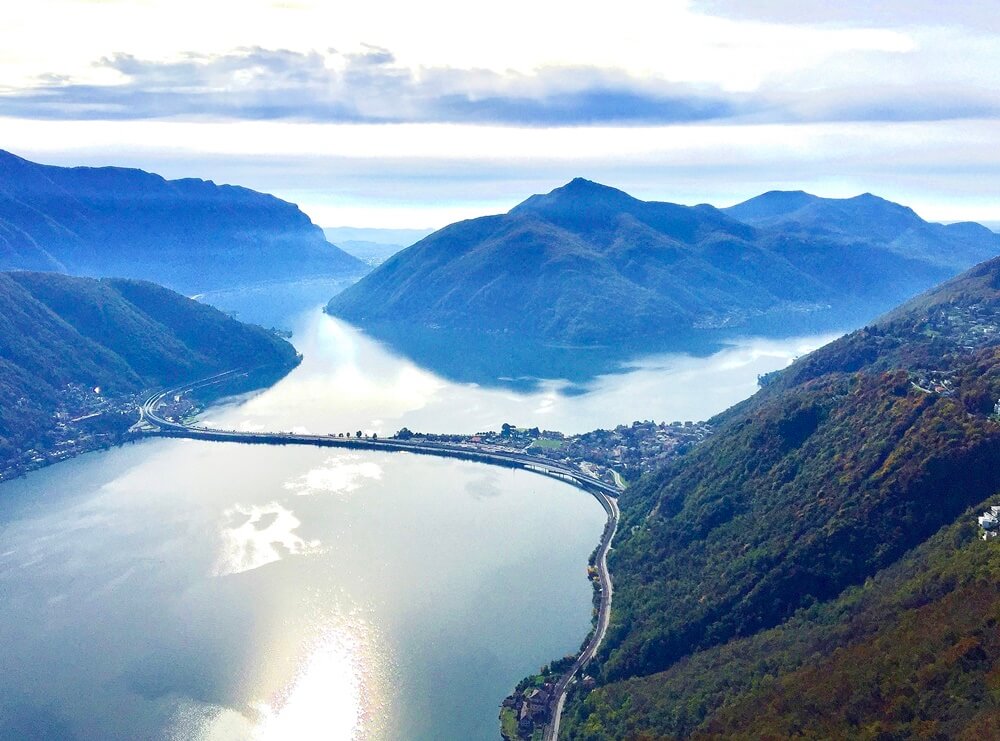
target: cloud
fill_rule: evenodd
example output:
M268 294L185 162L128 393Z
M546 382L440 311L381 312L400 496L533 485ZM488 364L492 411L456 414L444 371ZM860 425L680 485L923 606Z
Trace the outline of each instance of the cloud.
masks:
M117 81L110 84L81 84L54 73L39 77L33 86L5 91L0 97L5 115L25 118L115 120L171 118L302 121L331 123L460 123L526 126L658 125L703 122L913 121L994 118L1000 115L1000 95L974 80L962 85L963 70L927 53L860 50L816 70L791 69L751 92L725 91L716 86L671 82L655 76L640 77L621 70L581 66L543 67L531 73L443 67L409 67L399 63L391 50L364 44L359 51L350 53L244 48L220 56L189 53L170 61L145 60L125 53L101 58L96 67ZM934 47L944 42L940 37L931 37ZM921 85L910 78L923 77Z
M737 19L813 25L817 24L858 25L896 28L910 26L958 26L980 30L1000 31L1000 15L987 3L958 3L944 4L937 0L839 0L835 2L803 2L799 0L694 0L693 10Z
M545 68L533 74L503 73L483 69L419 68L414 70L399 64L390 50L367 45L357 53L326 53L246 48L222 55L187 54L175 61L152 61L121 53L101 59L97 66L118 76L117 84L75 84L61 75L47 74L34 87L7 91L1 99L6 115L37 118L118 120L200 116L260 120L288 119L319 122L446 122L551 125L609 123L668 123L719 119L739 114L739 102L720 93L697 91L689 86L640 80L622 72L586 67Z

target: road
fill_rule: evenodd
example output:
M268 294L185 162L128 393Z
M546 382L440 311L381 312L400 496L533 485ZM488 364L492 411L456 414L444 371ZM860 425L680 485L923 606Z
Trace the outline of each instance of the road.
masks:
M391 438L340 437L282 432L246 432L217 429L171 421L161 416L157 410L165 398L224 381L240 371L228 371L182 386L157 392L149 396L140 406L140 419L133 429L142 434L203 440L278 445L292 444L400 452L455 458L522 469L561 480L574 485L595 497L608 514L595 562L597 568L600 594L597 623L588 642L574 663L556 683L553 718L546 728L544 738L548 741L557 739L567 691L577 675L594 656L605 636L609 622L613 590L611 575L607 565L607 556L617 530L620 514L617 499L620 489L574 467L523 453L488 450L473 443L463 444L402 440Z
M624 490L626 487L626 483L622 477L617 470L613 469L609 469L614 479L615 483L619 489Z
M555 694L556 698L552 720L546 727L543 737L546 741L556 741L558 735L568 687L575 680L576 676L592 659L604 638L609 624L613 589L611 577L607 564L607 556L616 533L620 515L617 500L611 497L605 497L608 518L602 538L596 562L601 592L597 624L590 640L575 662L556 684Z

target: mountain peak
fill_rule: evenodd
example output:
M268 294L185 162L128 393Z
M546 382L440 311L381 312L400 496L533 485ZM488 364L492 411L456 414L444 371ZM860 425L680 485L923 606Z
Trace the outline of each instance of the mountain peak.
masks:
M788 191L772 190L722 210L729 215L740 220L746 220L752 222L772 218L783 217L822 199L818 197L801 190Z
M569 194L578 197L584 196L589 197L595 196L605 198L609 197L616 198L626 198L631 201L636 199L619 189L580 177L576 177L565 185L550 192L549 196L561 193Z
M641 202L623 191L578 176L566 184L553 190L546 194L537 194L530 197L511 210L510 214L531 213L540 213L551 214L556 212L575 211L580 208L618 211L627 205Z

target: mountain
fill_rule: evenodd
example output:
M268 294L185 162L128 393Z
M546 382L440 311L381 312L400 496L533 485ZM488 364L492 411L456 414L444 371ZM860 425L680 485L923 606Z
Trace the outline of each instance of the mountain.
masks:
M851 198L840 199L822 198L799 191L790 192L772 191L723 210L727 214L753 226L807 237L828 239L838 243L873 242L901 256L912 258L958 272L989 257L991 246L996 244L994 233L983 225L967 222L946 225L926 222L911 209L867 193Z
M33 163L0 150L0 270L52 271L88 276L114 275L152 280L189 293L255 283L320 275L361 274L366 269L360 262L327 242L321 230L293 204L244 188L194 179L170 180L140 170L119 168L63 168Z
M434 229L402 229L363 227L326 227L322 230L329 241L338 245L342 242L362 242L386 245L394 245L409 246L432 233Z
M339 241L339 247L346 252L368 265L375 267L381 264L386 260L406 247L404 244L393 244L356 240Z
M595 740L629 738L974 738L1000 714L1000 633L1000 540L981 541L974 516L1000 499L1000 428L994 408L1000 395L1000 259L993 259L911 301L876 322L806 356L768 381L758 394L716 418L717 434L665 469L638 482L621 495L622 520L611 559L616 591L610 628L593 671L598 688L573 697L566 720L565 738Z
M430 234L434 230L374 228L334 227L323 229L326 239L336 244L344 251L372 267L376 267L393 255Z
M328 311L379 333L383 327L471 331L551 344L641 346L715 330L786 332L795 327L839 326L858 317L868 318L975 263L1000 253L1000 238L984 229L928 225L905 207L862 196L822 232L787 220L821 200L806 194L777 194L735 209L747 219L784 219L778 224L751 224L709 205L691 207L638 200L621 191L579 178L545 195L534 195L507 213L456 223L432 234L393 257L329 302ZM848 234L851 218L861 219L855 231L866 235Z
M131 397L145 390L168 386L226 370L268 365L280 370L290 368L298 360L293 346L262 328L240 323L217 310L150 283L130 279L98 280L47 273L16 272L0 274L0 473L14 463L29 449L50 450L60 441L56 415L62 410L67 418L87 417L96 410L117 418L122 410L134 408Z

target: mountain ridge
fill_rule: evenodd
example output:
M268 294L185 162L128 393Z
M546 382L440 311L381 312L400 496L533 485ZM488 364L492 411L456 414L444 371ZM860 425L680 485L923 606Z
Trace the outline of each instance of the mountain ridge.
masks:
M42 270L97 277L113 275L151 280L189 293L274 279L365 272L363 264L327 242L322 232L297 206L246 188L193 178L170 180L142 170L117 167L61 167L37 164L0 149L0 270Z
M639 200L615 188L578 178L550 192L531 196L506 213L461 221L443 228L398 253L328 303L327 311L379 333L379 326L391 324L446 331L475 331L555 344L646 344L712 329L772 332L790 323L844 326L844 317L872 316L981 260L1000 254L1000 239L986 230L953 229L924 222L909 209L869 195L850 200L848 207L875 220L888 210L897 222L884 224L867 242L844 228L843 207L824 205L817 217L829 221L821 228L805 219L800 205L780 226L748 224L711 205L690 206ZM806 209L826 201L807 194L793 195L790 200L806 203ZM900 227L899 214L910 214L921 227Z

